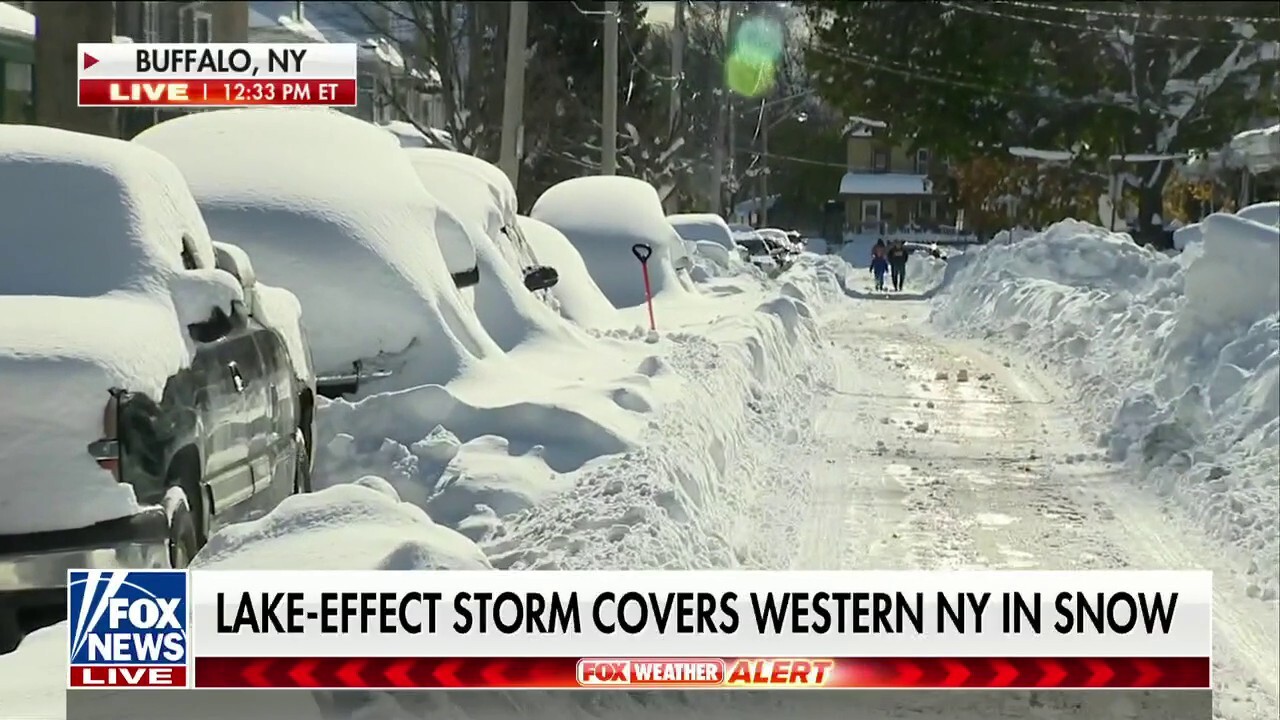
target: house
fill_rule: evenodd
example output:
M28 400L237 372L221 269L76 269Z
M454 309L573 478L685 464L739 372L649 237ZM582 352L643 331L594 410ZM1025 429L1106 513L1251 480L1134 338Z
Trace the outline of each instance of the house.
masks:
M884 122L863 118L852 118L845 132L847 147L847 171L840 182L839 197L844 202L846 232L858 235L894 236L905 239L936 240L935 235L954 233L955 218L945 193L934 186L931 178L942 165L927 148L912 149L908 146L887 139L887 126Z
M439 78L414 59L412 50L421 40L419 31L408 22L394 15L385 4L373 3L264 1L249 3L248 35L251 42L314 42L353 43L358 45L358 105L343 110L367 121L384 124L396 121L407 121L423 127L444 127L444 105L441 99Z
M1232 138L1228 148L1240 169L1240 207L1245 206L1254 202L1274 200L1280 197L1280 124L1239 133Z
M136 0L114 3L114 42L207 43L242 43L248 41L248 2L241 0L225 0L197 2L178 2L171 0ZM119 135L127 139L164 120L190 111L182 109L135 108L120 108L118 112Z
M33 77L35 28L35 17L24 7L33 3L15 2L0 2L0 122L13 123L29 123L34 121Z

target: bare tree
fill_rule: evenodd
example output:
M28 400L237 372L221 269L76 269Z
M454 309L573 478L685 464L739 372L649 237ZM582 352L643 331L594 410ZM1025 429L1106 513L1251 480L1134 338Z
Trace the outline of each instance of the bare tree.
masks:
M379 94L388 100L401 116L429 137L433 135L408 105L410 99L423 92L437 92L443 108L443 130L450 134L458 150L482 156L496 155L500 116L501 56L505 54L500 38L505 27L505 3L467 3L438 0L421 0L410 2L373 0L347 3L363 20L371 34L393 46L404 62L403 75L391 74L377 78Z

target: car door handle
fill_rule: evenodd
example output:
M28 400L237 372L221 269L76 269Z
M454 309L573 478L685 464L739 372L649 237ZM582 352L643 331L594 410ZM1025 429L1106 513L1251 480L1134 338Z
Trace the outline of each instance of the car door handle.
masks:
M243 393L245 386L244 380L236 362L230 362L227 366L232 376L233 383L237 393Z

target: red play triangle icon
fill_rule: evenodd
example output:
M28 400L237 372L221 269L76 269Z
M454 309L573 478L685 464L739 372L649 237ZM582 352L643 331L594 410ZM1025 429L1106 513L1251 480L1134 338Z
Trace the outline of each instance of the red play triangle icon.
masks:
M87 53L85 53L83 57L83 69L88 69L97 64L100 61Z

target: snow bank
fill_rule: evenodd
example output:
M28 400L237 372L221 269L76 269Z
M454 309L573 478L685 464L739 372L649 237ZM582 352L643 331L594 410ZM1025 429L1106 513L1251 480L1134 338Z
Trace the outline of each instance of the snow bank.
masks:
M1240 218L1275 228L1280 226L1280 202L1267 202L1246 206L1234 214ZM1185 251L1195 246L1203 240L1204 232L1202 223L1193 223L1178 228L1174 231L1173 238L1175 249Z
M1280 227L1280 202L1274 201L1247 206L1235 213L1238 217L1273 227Z
M838 296L833 272L820 279L809 268L787 278L766 295L745 291L718 299L723 314L695 332L668 332L635 367L661 400L660 412L652 415L642 440L624 454L589 463L560 479L568 487L517 513L495 518L478 540L495 566L504 569L691 569L789 566L791 549L773 533L798 521L795 512L809 477L784 450L806 440L815 393L831 372L821 359L816 316L822 301Z
M685 252L682 240L663 214L660 200L654 188L641 180L618 176L573 178L550 188L536 202L529 215L554 227L563 233L580 253L594 280L615 307L625 308L645 303L645 292L640 265L632 253L632 246L638 243L651 245L653 253L648 264L653 295L683 295L689 292L673 265L673 257Z
M490 565L479 548L463 536L434 522L422 508L402 501L392 486L381 478L371 476L305 495L290 496L265 517L227 527L214 535L192 563L192 568L209 569L233 568L239 570L307 569L328 570L435 570L488 569Z
M524 286L523 270L535 264L527 246L517 249L524 241L523 235L510 227L515 224L514 194L504 176L498 173L506 188L499 187L490 173L475 170L474 164L497 170L480 159L444 150L405 149L407 155L423 185L444 206L438 216L437 234L453 236L475 247L481 280L474 290L474 309L486 331L503 350L510 350L535 336L550 337L565 342L580 338L573 328Z
M1129 238L1077 221L1064 221L1030 237L973 251L934 305L934 322L965 334L996 334L1062 368L1067 381L1080 393L1081 405L1113 461L1133 463L1156 491L1178 502L1218 538L1244 551L1255 577L1249 593L1274 599L1277 589L1280 482L1276 472L1280 427L1280 306L1276 279L1280 261L1280 230L1231 215L1213 215L1198 226L1204 238L1197 252L1171 257L1135 245Z
M585 327L597 327L617 323L617 312L591 276L582 257L565 236L557 229L533 218L521 216L519 222L525 237L541 262L556 268L560 280L550 291L558 302L558 309L563 316Z
M85 445L101 437L109 388L123 387L159 398L169 377L190 363L194 349L184 324L208 318L215 304L227 310L240 291L234 278L212 269L215 255L205 225L177 170L157 153L121 141L48 128L0 125L0 211L4 262L0 264L0 386L5 388L5 410L0 415L0 450L8 478L0 495L0 532L17 533L72 528L132 514L137 508L131 486L121 484L89 458ZM184 241L192 259L205 270L188 271L183 268Z
M705 241L715 243L730 251L735 249L732 232L724 219L714 213L671 214L666 218L682 239L688 242L694 242Z
M181 168L215 236L249 252L261 281L292 290L301 302L316 369L322 374L348 372L357 359L395 371L391 379L363 384L362 391L450 380L475 360L493 356L500 351L480 325L449 274L475 265L474 249L458 233L439 232L450 221L420 183L403 152L388 133L352 117L331 110L239 109L196 113L170 120L141 133L134 141L164 153Z

